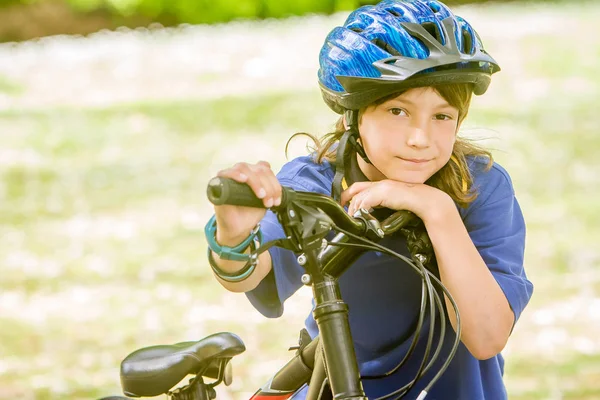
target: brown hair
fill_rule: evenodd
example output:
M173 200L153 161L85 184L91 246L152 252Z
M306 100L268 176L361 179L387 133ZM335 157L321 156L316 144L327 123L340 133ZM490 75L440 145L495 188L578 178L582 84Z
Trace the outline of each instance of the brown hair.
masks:
M451 160L432 176L426 183L445 192L461 207L465 207L476 198L478 193L472 189L473 179L466 161L466 156L484 157L488 159L487 169L491 168L493 161L492 153L466 138L457 137L453 149ZM459 111L458 118L458 126L467 116L472 96L472 84L445 84L432 86L448 103ZM295 133L288 141L288 145L292 138L298 135L305 135L311 138L316 146L309 149L316 153L316 162L321 163L325 160L335 163L336 151L333 145L338 142L345 131L342 116L336 123L334 131L326 134L319 139L312 135L304 132ZM378 100L373 104L380 104L401 94L401 91Z

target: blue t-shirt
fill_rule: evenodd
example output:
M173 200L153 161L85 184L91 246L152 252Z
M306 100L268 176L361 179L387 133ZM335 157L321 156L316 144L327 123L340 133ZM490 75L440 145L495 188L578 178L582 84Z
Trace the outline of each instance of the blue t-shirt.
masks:
M421 278L406 264L396 258L376 252L366 252L339 279L340 291L349 308L349 320L361 376L380 375L390 371L403 358L411 343L421 304ZM458 208L465 225L473 242L506 296L517 320L531 297L533 286L526 276L523 266L525 235L525 223L508 174L498 163L486 170L487 160L469 159L469 165L479 196L466 209ZM504 360L500 354L488 360L480 361L473 357L462 342L449 367L429 392L427 400L505 400L507 396L503 381ZM283 302L301 287L301 276L304 272L291 251L274 247L269 250L272 258L272 270L255 289L246 294L253 306L266 317L274 318L283 315ZM280 183L293 189L330 195L335 171L330 163L316 164L310 156L303 156L286 163L277 176ZM390 393L414 379L423 357L429 326L426 318L417 349L406 364L395 373L385 378L375 380L363 379L363 386L368 397L375 398ZM415 399L443 364L455 338L454 330L448 321L443 348L435 364L404 399ZM285 236L274 214L269 211L261 223L264 242ZM385 239L380 243L404 255L409 254L403 237L399 234ZM306 327L313 339L319 333L311 312L306 319ZM440 325L436 323L434 349L437 345Z

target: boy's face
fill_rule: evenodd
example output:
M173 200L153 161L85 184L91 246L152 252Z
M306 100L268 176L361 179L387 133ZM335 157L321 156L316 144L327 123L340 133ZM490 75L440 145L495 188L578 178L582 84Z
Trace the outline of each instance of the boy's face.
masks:
M367 107L362 114L359 124L360 138L372 165L367 164L358 156L360 168L371 181L389 179L410 183L423 183L444 166L450 160L458 126L458 110L452 106L431 87L409 89L400 95L381 104Z

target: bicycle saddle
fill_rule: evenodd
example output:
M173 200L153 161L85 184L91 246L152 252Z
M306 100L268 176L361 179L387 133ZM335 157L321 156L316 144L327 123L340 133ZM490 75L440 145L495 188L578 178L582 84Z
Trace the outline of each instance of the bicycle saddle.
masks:
M195 342L184 342L171 345L160 345L148 347L137 350L126 357L121 364L121 385L125 395L136 397L152 397L166 393L189 374L201 373L205 376L217 378L211 374L207 374L207 370L212 362L230 358L245 351L245 345L237 335L227 332L214 334Z

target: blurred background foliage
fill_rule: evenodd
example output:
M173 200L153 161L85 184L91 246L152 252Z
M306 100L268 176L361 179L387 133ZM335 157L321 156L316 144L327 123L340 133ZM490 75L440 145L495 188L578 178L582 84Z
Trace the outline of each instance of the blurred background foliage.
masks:
M245 400L286 362L311 304L306 287L285 303L285 313L280 319L267 319L255 311L243 295L226 292L215 281L207 264L203 227L213 211L205 196L206 183L217 171L239 161L268 160L276 171L286 162L284 147L292 133L302 131L318 135L330 131L337 117L322 102L316 81L318 53L327 32L346 18L347 11L326 15L147 29L150 18L132 14L141 28L94 32L125 16L105 10L68 14L62 2L33 1L29 6L14 3L0 10L0 29L34 37L71 30L90 35L57 36L0 45L0 399L38 400L91 399L120 393L119 363L126 355L140 347L198 339L221 330L239 333L248 350L234 360L234 383L218 392L221 400ZM502 67L485 96L475 98L462 134L482 139L511 175L527 224L526 270L535 287L534 296L516 326L505 351L507 388L510 400L599 400L600 396L600 162L600 77L598 73L600 1L537 2L463 4L454 10L475 25L490 52ZM293 140L289 158L305 153L305 142Z
M48 35L63 34L87 34L104 28L111 29L121 26L135 27L148 25L153 22L165 26L174 26L180 24L221 23L239 19L255 19L280 18L310 14L327 14L354 9L362 5L378 3L376 0L298 0L292 1L270 0L112 0L0 0L0 42L24 40ZM447 0L446 4L451 5L486 2L483 0Z

